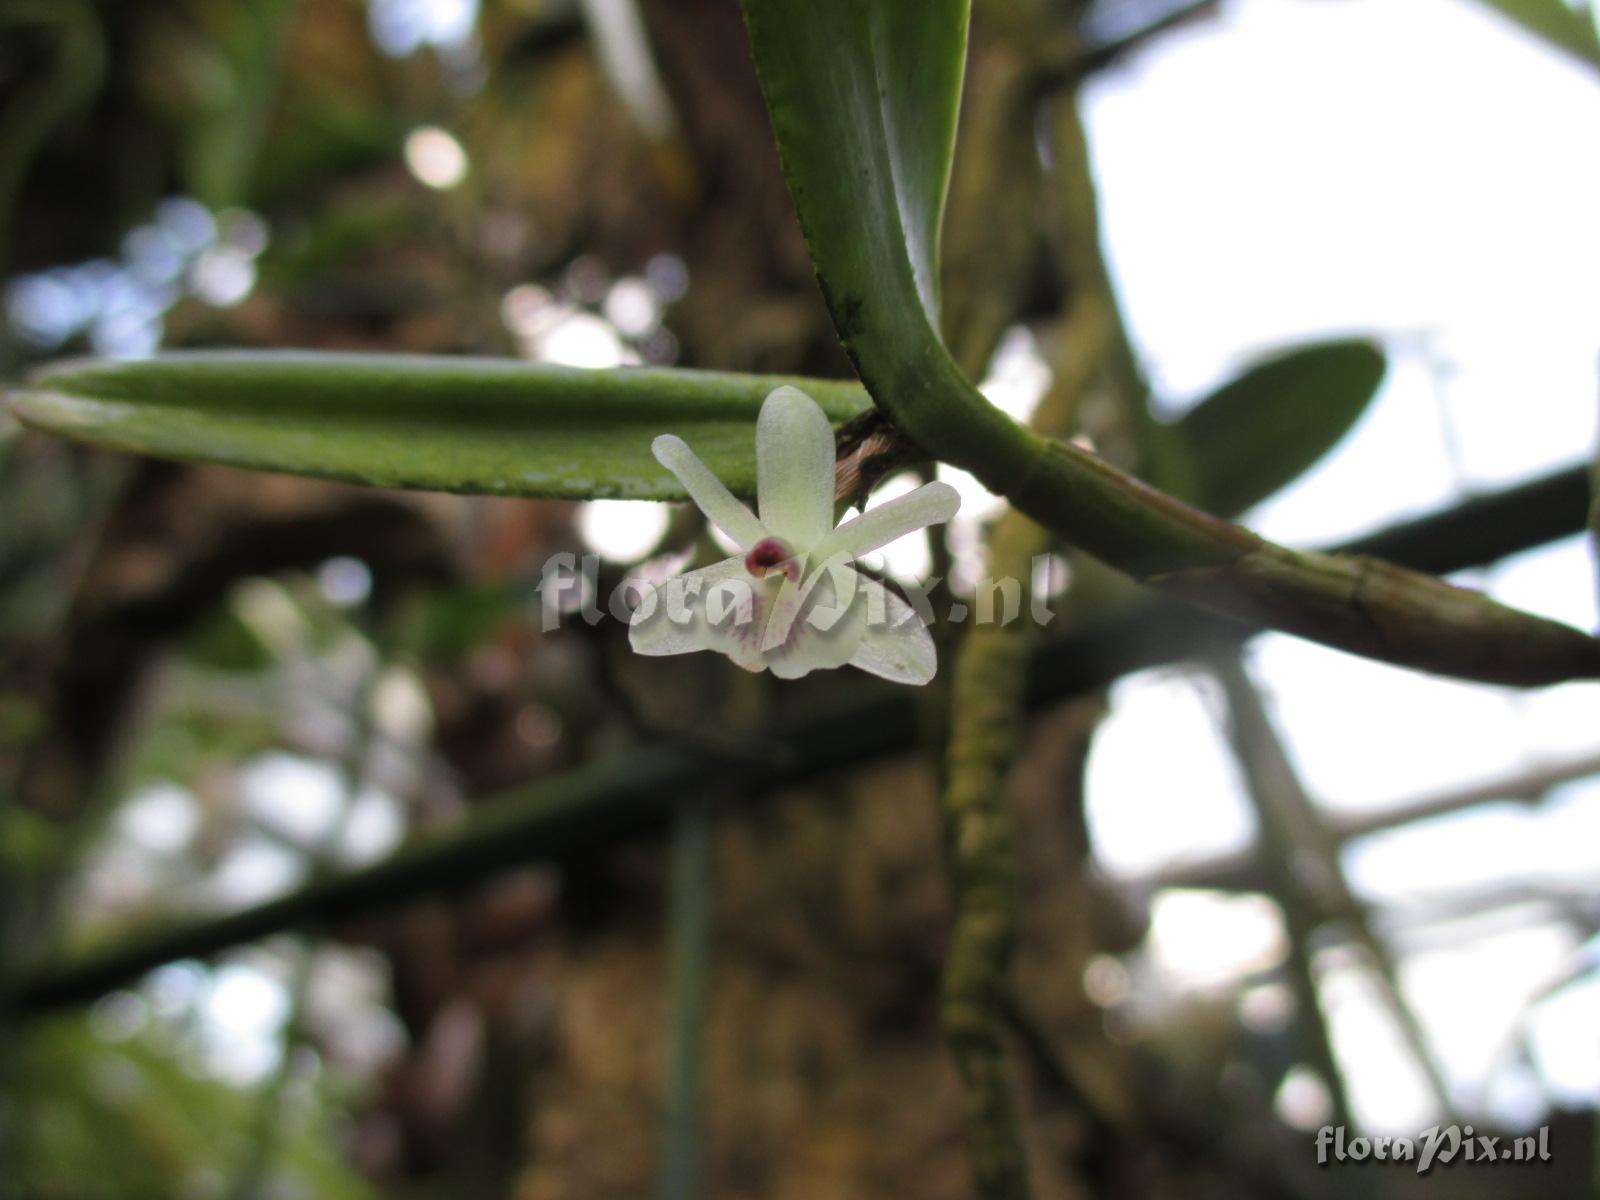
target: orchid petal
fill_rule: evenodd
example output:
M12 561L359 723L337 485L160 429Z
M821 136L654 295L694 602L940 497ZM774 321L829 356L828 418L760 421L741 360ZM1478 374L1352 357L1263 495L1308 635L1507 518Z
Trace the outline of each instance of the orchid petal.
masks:
M743 556L735 556L704 568L669 579L652 590L636 609L630 622L629 638L634 651L643 655L662 656L711 649L725 654L746 670L759 671L764 668L760 647L766 609L771 606L761 582L752 578L745 568Z
M866 597L865 611L869 614L863 636L849 661L852 666L897 683L921 686L930 682L936 673L937 657L933 640L922 618L905 600L876 580L862 576Z
M835 459L834 430L817 402L798 389L785 384L768 395L759 413L757 430L758 500L761 521L773 534L788 541L796 550L805 551L816 545L832 529Z
M859 558L923 527L949 521L959 509L960 497L955 488L942 480L925 484L909 493L873 507L837 528L816 547L816 554L825 559L841 554Z
M768 531L750 510L738 500L682 439L673 435L662 435L653 440L652 451L657 460L676 477L705 516L742 548L748 549L768 535Z

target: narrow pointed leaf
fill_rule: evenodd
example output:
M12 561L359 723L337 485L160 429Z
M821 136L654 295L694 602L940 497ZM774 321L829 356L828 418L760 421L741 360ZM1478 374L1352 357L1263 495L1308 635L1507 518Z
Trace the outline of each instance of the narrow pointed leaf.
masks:
M140 362L79 361L48 367L6 397L11 408L27 425L130 452L395 487L546 498L682 499L683 488L650 454L653 437L669 431L683 437L734 492L755 493L755 427L762 400L774 387L791 382L815 398L835 424L866 410L868 398L854 383L661 369L589 370L508 360L272 352L175 353Z
M1299 477L1334 447L1365 412L1384 376L1386 363L1383 351L1370 341L1350 340L1299 347L1251 367L1189 410L1173 427L1188 458L1189 487L1178 496L1213 512L1230 516L1244 511Z

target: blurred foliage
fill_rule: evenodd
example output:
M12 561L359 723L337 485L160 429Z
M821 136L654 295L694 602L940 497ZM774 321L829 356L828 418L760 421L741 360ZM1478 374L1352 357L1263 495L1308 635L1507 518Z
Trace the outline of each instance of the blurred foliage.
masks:
M96 1034L93 1019L81 1016L52 1019L32 1028L9 1081L24 1102L9 1118L22 1127L12 1137L6 1184L32 1200L167 1200L176 1196L223 1195L245 1152L253 1097L198 1070L173 1029L157 1025L134 1033ZM350 1200L373 1196L376 1192L347 1166L343 1150L329 1139L323 1085L317 1084L296 1099L297 1112L278 1148L271 1185L274 1194ZM126 993L109 997L109 1006L142 1004Z

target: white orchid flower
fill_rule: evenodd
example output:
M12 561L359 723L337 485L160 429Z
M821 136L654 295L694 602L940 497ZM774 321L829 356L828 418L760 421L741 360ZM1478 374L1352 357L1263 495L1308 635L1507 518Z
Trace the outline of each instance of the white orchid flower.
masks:
M782 385L765 398L757 423L758 517L736 498L680 437L665 434L653 440L653 455L679 479L693 501L743 552L711 566L676 577L645 593L630 625L630 644L642 655L668 655L708 649L723 653L748 671L770 670L780 678L798 678L813 670L851 665L899 683L926 684L937 670L934 645L922 618L898 594L852 567L856 559L926 526L949 521L959 507L959 495L948 483L934 482L873 508L834 528L835 446L833 428L817 403L797 388Z

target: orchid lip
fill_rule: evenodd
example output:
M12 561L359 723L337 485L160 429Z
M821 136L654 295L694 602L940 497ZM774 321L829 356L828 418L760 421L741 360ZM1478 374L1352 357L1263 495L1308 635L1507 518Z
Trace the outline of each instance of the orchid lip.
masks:
M800 564L790 546L780 538L767 537L758 541L748 552L745 558L745 568L753 577L762 578L774 571L779 571L794 582L799 582Z

